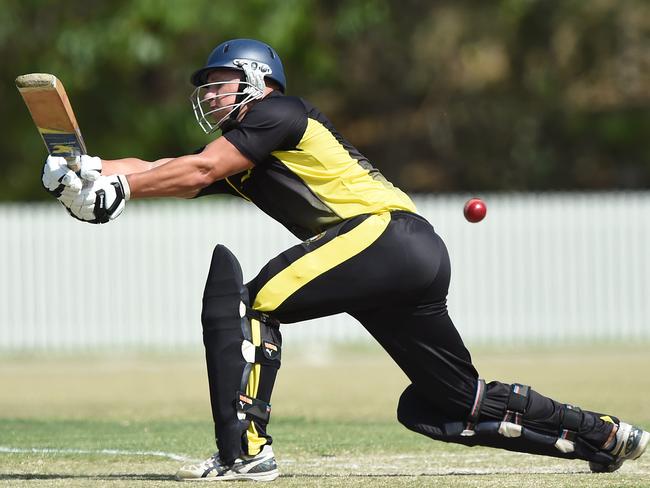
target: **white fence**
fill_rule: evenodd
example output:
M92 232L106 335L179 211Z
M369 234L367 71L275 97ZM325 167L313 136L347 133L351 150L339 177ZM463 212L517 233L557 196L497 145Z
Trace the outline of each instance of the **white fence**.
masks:
M214 244L224 243L239 257L247 280L270 258L298 241L285 230L251 205L232 200L204 199L197 201L130 202L124 216L105 226L93 226L74 221L56 204L0 205L0 350L72 350L101 347L187 348L201 346L200 310L202 291ZM483 195L488 205L488 217L480 224L469 224L462 218L462 206L468 195L422 196L415 199L421 214L428 218L448 245L452 260L452 283L449 300L450 314L469 343L503 343L650 339L650 193ZM282 327L286 338L294 342L333 341L370 338L359 324L345 315Z

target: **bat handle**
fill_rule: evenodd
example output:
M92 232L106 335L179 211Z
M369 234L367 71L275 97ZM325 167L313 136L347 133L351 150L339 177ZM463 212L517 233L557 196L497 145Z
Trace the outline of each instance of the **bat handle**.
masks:
M81 168L80 163L80 153L76 152L69 156L65 156L66 162L67 160L67 165L70 169L76 173L78 173L79 172Z
M80 171L80 164L79 166L78 161L75 157L74 159L67 158L66 157L68 169L69 168L76 173Z

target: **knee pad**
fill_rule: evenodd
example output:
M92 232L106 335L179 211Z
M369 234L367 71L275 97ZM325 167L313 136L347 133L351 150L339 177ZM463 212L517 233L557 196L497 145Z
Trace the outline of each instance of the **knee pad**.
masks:
M504 406L504 417L500 420L481 420L481 409L487 388L485 382L479 379L477 383L476 396L465 421L450 419L433 411L428 403L417 391L414 385L410 385L403 393L398 406L398 420L408 428L443 442L458 443L472 447L477 445L527 453L572 459L577 458L606 464L612 462L612 455L587 442L578 434L584 413L578 408L570 405L563 405L550 422L553 426L549 430L532 428L523 425L528 413L529 403L530 387L519 384L511 385L509 396Z
M202 322L213 417L215 424L215 435L221 460L227 464L244 454L257 454L267 440L259 434L269 421L271 409L270 395L281 358L281 336L278 322L268 315L251 309L249 305L248 291L244 285L241 267L235 256L224 246L218 245L214 251L203 298Z

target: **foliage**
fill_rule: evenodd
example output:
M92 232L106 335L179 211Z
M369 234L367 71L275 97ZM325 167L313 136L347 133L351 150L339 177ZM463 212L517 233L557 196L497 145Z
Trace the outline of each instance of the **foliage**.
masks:
M441 191L647 188L650 183L650 24L650 4L644 0L503 0L488 2L474 0L427 2L411 0L304 0L228 2L221 0L2 0L0 35L2 130L0 176L5 183L2 200L32 200L46 197L37 180L44 150L12 83L17 74L36 71L56 73L66 85L91 153L110 158L137 156L148 159L184 154L207 142L194 123L187 98L191 90L189 74L203 63L213 46L230 37L256 37L271 43L283 57L289 80L288 92L311 99L331 117L337 127L398 185L409 191Z

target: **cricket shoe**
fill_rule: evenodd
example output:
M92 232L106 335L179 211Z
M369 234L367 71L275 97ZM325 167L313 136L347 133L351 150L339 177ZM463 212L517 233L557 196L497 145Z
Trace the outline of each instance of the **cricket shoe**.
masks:
M252 456L245 456L236 459L232 465L226 465L221 462L218 452L203 462L195 465L187 465L180 468L176 474L176 479L180 481L220 481L239 480L272 481L278 477L279 473L271 445L265 445L258 455Z
M593 462L589 462L589 466L592 472L613 472L619 469L625 460L636 460L644 453L650 440L650 433L632 425L620 421L616 435L616 443L610 452L614 457L614 461L609 464L604 464Z

